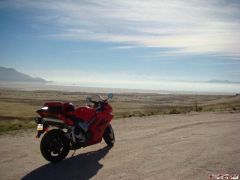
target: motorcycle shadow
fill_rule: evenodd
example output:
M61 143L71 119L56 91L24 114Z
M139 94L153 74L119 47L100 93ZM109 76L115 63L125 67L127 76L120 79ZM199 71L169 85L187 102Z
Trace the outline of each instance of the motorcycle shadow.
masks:
M33 180L31 179L38 180L42 180L42 179L46 180L50 179L63 180L69 179L67 180L75 179L73 180L89 179L93 177L97 174L97 172L104 166L98 162L107 155L110 149L108 146L105 147L99 150L86 153L77 155L78 156L71 157L62 161L63 162L55 163L50 163L42 166L34 170L22 178L22 180Z

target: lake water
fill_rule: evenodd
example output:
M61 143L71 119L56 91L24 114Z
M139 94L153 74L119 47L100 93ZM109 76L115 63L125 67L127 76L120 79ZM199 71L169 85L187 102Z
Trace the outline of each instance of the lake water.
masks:
M0 82L0 88L9 88L19 90L55 90L59 91L78 92L106 93L110 92L117 93L128 93L132 92L143 93L150 93L173 94L179 93L190 94L233 94L240 93L240 83L217 83L195 82L183 82L165 81L154 83L149 82L142 84L141 83L128 85L128 88L114 88L115 84L110 84L98 85L98 87L94 87L93 85L89 84L64 83L54 83L52 82L43 84L37 83L18 83ZM121 84L118 85L121 87Z

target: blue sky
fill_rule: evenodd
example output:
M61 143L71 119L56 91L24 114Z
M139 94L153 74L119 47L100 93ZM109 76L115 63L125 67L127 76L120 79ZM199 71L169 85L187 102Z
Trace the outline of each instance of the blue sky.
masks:
M178 0L168 1L160 1L156 0L146 1L141 0L135 1L120 0L82 1L44 0L40 1L28 0L2 0L0 4L0 65L15 68L23 72L50 80L64 83L73 82L80 84L104 86L123 87L144 87L153 88L160 87L162 81L206 81L214 79L223 80L240 81L240 2L236 0L196 0L182 1Z

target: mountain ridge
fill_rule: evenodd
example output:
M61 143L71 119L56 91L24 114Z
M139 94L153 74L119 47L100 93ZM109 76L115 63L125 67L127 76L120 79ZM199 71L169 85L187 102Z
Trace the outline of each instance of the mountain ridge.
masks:
M205 82L209 83L218 83L231 84L237 84L235 83L239 84L240 82L236 82L228 80L214 80L216 79L207 81Z
M24 73L20 72L13 68L4 67L0 66L0 81L13 82L30 82L43 83L48 82L44 79L39 77L33 77Z

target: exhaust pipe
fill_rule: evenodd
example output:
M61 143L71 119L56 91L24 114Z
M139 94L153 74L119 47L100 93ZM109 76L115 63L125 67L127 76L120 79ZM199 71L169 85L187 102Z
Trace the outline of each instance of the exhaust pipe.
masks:
M47 123L47 124L55 126L53 125L57 126L61 126L64 125L64 121L59 119L53 118L42 118L43 123Z

